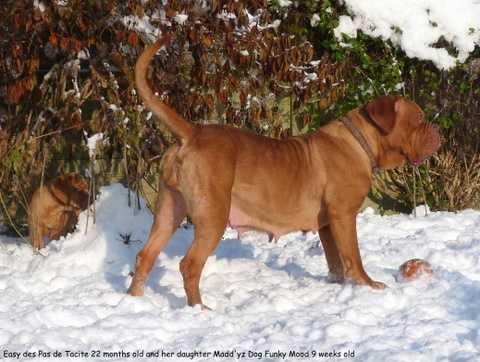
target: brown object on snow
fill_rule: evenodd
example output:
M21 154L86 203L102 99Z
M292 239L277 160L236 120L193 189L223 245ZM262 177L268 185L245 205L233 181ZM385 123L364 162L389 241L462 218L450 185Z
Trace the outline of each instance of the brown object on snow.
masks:
M383 96L347 113L348 122L336 120L308 135L280 140L261 136L226 125L204 125L189 123L180 114L157 98L149 87L146 77L148 65L159 48L169 42L171 36L167 35L145 49L137 61L135 72L137 89L145 104L177 138L179 142L169 148L163 157L161 165L162 183L157 200L153 225L147 243L137 256L134 275L128 293L132 295L143 295L145 282L157 257L185 216L189 216L195 226L194 241L180 264L188 305L202 304L199 283L202 270L207 259L219 243L227 225L240 229L248 228L267 231L276 237L295 230L318 230L325 253L331 277L338 282L348 279L373 288L384 288L385 284L370 278L363 267L358 245L356 227L356 215L369 191L374 167L387 169L400 166L407 161L417 164L435 152L440 145L440 137L437 127L425 121L423 112L417 104L400 96Z
M29 212L28 219L30 239L31 239L34 249L38 250L44 247L44 237L55 240L69 232L76 224L80 212L86 209L88 205L88 181L77 173L69 173L61 176L45 185L40 187L34 192L29 205Z
M432 266L426 261L421 259L411 259L402 264L399 268L399 274L402 280L409 281L417 278L423 275L427 275L429 276L433 274Z

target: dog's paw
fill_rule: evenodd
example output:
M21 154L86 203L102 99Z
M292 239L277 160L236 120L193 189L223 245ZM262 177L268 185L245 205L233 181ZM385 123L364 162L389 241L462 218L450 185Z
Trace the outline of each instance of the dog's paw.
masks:
M45 257L47 257L49 255L48 251L44 248L40 249L34 249L34 253L35 255L39 255Z
M201 310L204 311L212 311L213 309L202 303L201 306Z
M335 273L329 272L327 278L327 282L332 283L338 283L340 284L344 282L344 278L343 275Z
M374 289L384 289L388 287L385 283L377 281L372 280L368 282L368 285Z
M144 294L143 288L140 288L132 286L128 289L127 294L128 294L132 296L143 296Z
M132 296L143 296L144 294L144 283L143 281L139 281L134 275L134 277L128 290L127 293L128 294Z

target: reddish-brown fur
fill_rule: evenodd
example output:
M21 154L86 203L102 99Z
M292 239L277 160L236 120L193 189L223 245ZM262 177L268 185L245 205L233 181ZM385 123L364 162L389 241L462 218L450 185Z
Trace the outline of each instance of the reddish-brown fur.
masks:
M76 173L70 173L61 176L36 190L33 195L30 202L28 219L30 236L34 249L40 249L44 247L44 236L51 240L55 240L69 232L76 224L80 212L86 209L88 205L88 181Z
M161 168L163 182L159 194L155 212L155 218L148 241L137 257L134 276L128 292L132 295L142 295L145 282L158 255L185 216L189 216L195 226L194 241L180 264L188 305L202 304L199 288L200 275L206 260L218 244L227 224L242 230L249 229L265 230L276 237L295 230L318 230L325 253L332 280L340 281L347 279L376 288L384 288L385 284L371 279L364 270L358 246L356 227L356 215L371 186L372 170L369 158L358 142L340 121L334 121L309 135L280 140L259 136L233 127L218 125L195 125L187 122L177 113L154 96L147 83L146 72L149 62L159 48L170 40L167 35L144 51L137 62L135 71L137 87L146 105L176 135L180 142L169 149L163 158ZM383 96L372 101L363 108L350 111L347 115L363 133L371 147L379 167L390 168L402 165L406 160L416 164L435 152L441 143L437 128L425 122L423 112L415 103L401 97Z

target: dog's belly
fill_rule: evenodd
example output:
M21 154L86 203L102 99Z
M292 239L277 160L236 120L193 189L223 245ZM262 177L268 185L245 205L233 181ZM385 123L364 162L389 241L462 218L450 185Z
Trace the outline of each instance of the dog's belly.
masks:
M249 230L257 230L266 232L275 239L290 232L300 230L304 231L311 230L318 230L319 226L317 213L310 212L293 213L288 210L273 210L267 205L257 205L246 208L244 202L232 200L229 216L229 226L237 230L240 234Z

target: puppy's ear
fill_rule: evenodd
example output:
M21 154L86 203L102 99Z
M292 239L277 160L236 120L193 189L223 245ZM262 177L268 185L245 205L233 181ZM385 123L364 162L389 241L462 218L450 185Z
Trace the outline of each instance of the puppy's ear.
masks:
M88 192L89 185L89 181L88 179L83 177L78 174L76 174L74 179L72 181L72 187L78 191L87 192Z
M73 173L69 173L65 174L62 174L56 178L55 184L59 185L64 184L62 185L67 185L71 184L72 177Z
M396 117L396 113L398 110L399 105L398 105L400 97L396 96L380 96L367 104L365 107L365 110L378 127L382 130L383 133L388 134L392 132L395 125Z
M66 174L63 174L57 177L57 178L53 180L53 185L56 187L61 188L65 188L68 184L68 178Z

